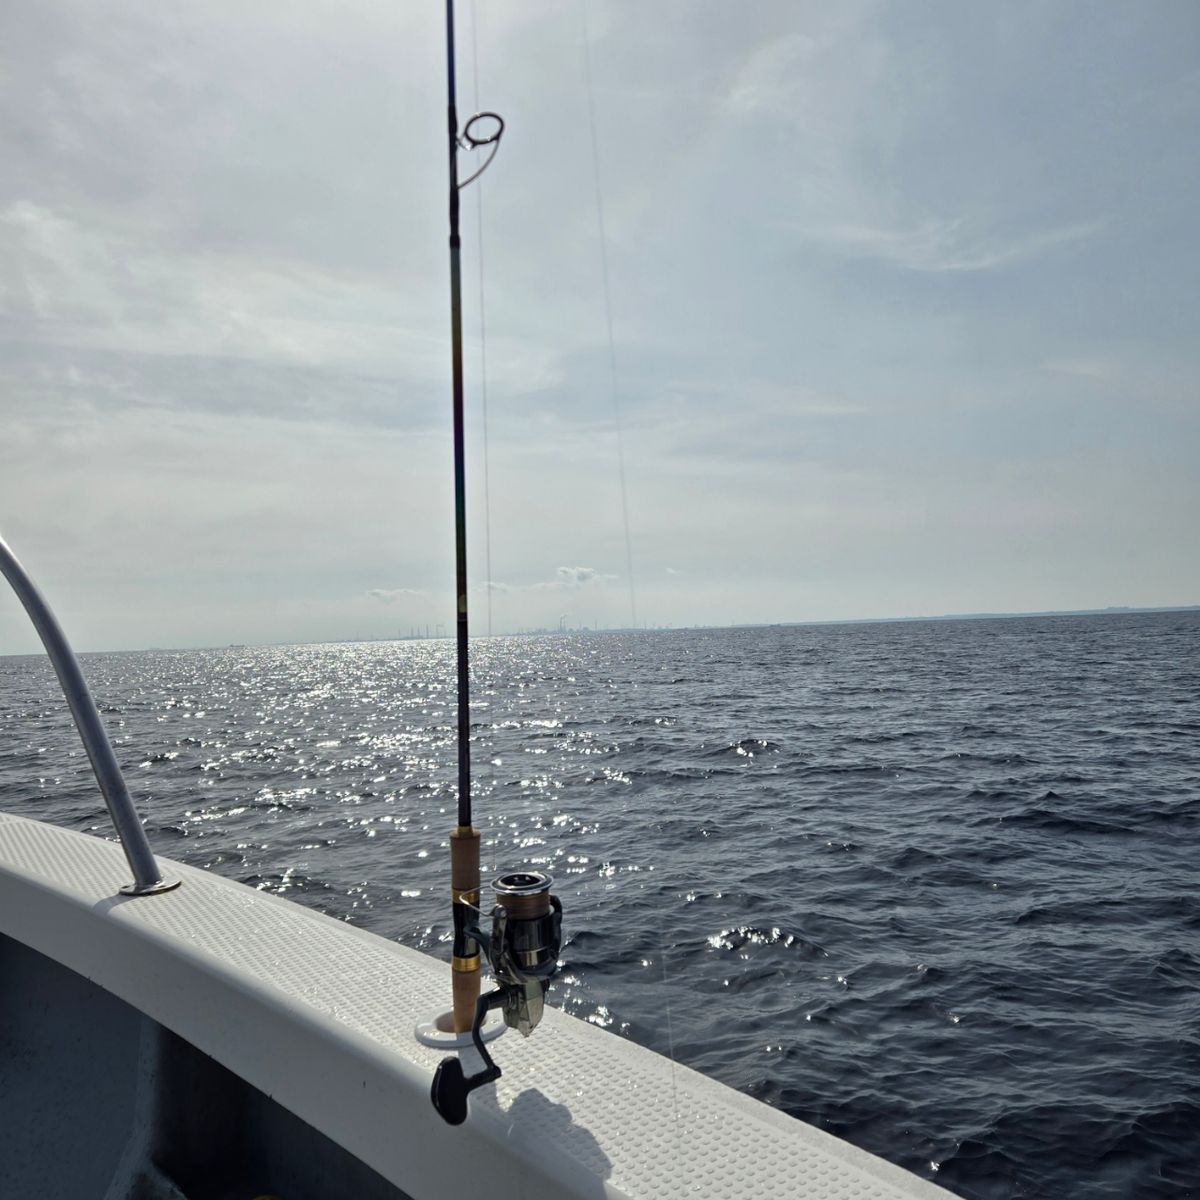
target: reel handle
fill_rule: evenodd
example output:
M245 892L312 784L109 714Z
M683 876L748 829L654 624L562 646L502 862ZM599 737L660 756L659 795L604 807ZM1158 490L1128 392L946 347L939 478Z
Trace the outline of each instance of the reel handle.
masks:
M470 1092L501 1077L501 1070L490 1056L482 1039L481 1028L489 1010L503 1004L503 992L497 990L480 996L477 1002L471 1032L473 1044L484 1062L484 1069L469 1077L465 1075L460 1059L454 1055L444 1058L436 1069L431 1088L431 1098L434 1108L448 1124L456 1126L464 1122L468 1112L468 1097Z

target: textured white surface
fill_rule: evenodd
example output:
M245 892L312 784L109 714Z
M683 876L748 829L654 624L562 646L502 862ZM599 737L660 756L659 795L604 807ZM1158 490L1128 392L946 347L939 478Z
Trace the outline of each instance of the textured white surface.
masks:
M182 1036L316 1127L417 1198L478 1195L486 1177L491 1194L598 1197L808 1197L814 1200L885 1200L896 1197L947 1197L948 1193L860 1150L623 1039L551 1009L532 1038L504 1037L492 1051L505 1074L498 1085L473 1093L467 1125L451 1130L431 1110L428 1087L441 1054L416 1043L414 1023L446 1006L449 967L414 951L223 878L171 863L185 883L173 893L132 899L117 894L129 873L118 845L0 813L0 930L86 976Z

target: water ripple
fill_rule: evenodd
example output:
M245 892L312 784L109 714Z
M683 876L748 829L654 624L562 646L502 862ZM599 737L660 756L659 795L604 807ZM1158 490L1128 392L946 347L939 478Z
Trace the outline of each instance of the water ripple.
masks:
M1200 821L1200 616L1192 613L482 640L475 643L472 738L485 869L527 862L554 872L570 930L553 1001L592 1022L666 1051L665 1007L671 1008L676 1054L691 1065L971 1197L1178 1197L1200 1181L1196 1079L1200 1072L1200 905L1194 885L1195 832ZM436 954L449 954L445 863L455 804L453 663L447 641L87 655L84 664L156 846L174 858L220 872ZM107 822L46 663L38 658L0 658L0 804L105 836Z

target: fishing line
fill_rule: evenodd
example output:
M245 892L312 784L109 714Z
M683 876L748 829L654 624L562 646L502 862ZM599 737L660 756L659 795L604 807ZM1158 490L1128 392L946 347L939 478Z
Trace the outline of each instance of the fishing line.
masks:
M490 536L490 477L489 468L487 367L484 274L483 208L483 180L477 180L476 185L480 359L480 383L482 418L482 444L484 507L487 631L490 638L493 633L492 566ZM471 35L474 109L480 112L477 32L478 18L476 2L471 0Z
M633 568L621 414L609 275L607 246L590 50L590 39L585 0L579 0L582 34L583 56L595 192L595 198L607 336L610 385L615 428L632 625L637 628L636 592ZM658 940L672 1097L672 1126L675 1135L676 1161L681 1161L679 1124L680 1118L677 1084L677 1063L675 1051L665 937L660 932ZM677 1171L676 1180L682 1190L683 1180Z
M632 627L637 628L636 590L633 569L623 436L613 323L606 235L590 53L590 43L585 0L580 0L579 9L581 15L584 71L588 110L604 306L607 334L610 387L616 437L616 444Z

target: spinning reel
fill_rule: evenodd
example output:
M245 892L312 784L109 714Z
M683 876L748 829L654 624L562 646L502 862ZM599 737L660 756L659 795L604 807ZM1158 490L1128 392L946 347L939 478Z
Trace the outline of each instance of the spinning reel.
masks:
M460 1060L452 1055L442 1060L434 1076L430 1097L437 1111L451 1125L461 1124L466 1118L468 1093L501 1077L501 1071L488 1052L480 1032L489 1010L501 1008L505 1024L528 1037L543 1016L545 991L555 971L561 947L561 902L549 892L554 880L541 871L515 871L500 876L491 884L498 900L491 913L492 923L490 938L476 925L466 926L461 932L479 944L486 955L498 988L478 997L471 1029L472 1042L485 1067L474 1075L466 1076Z

